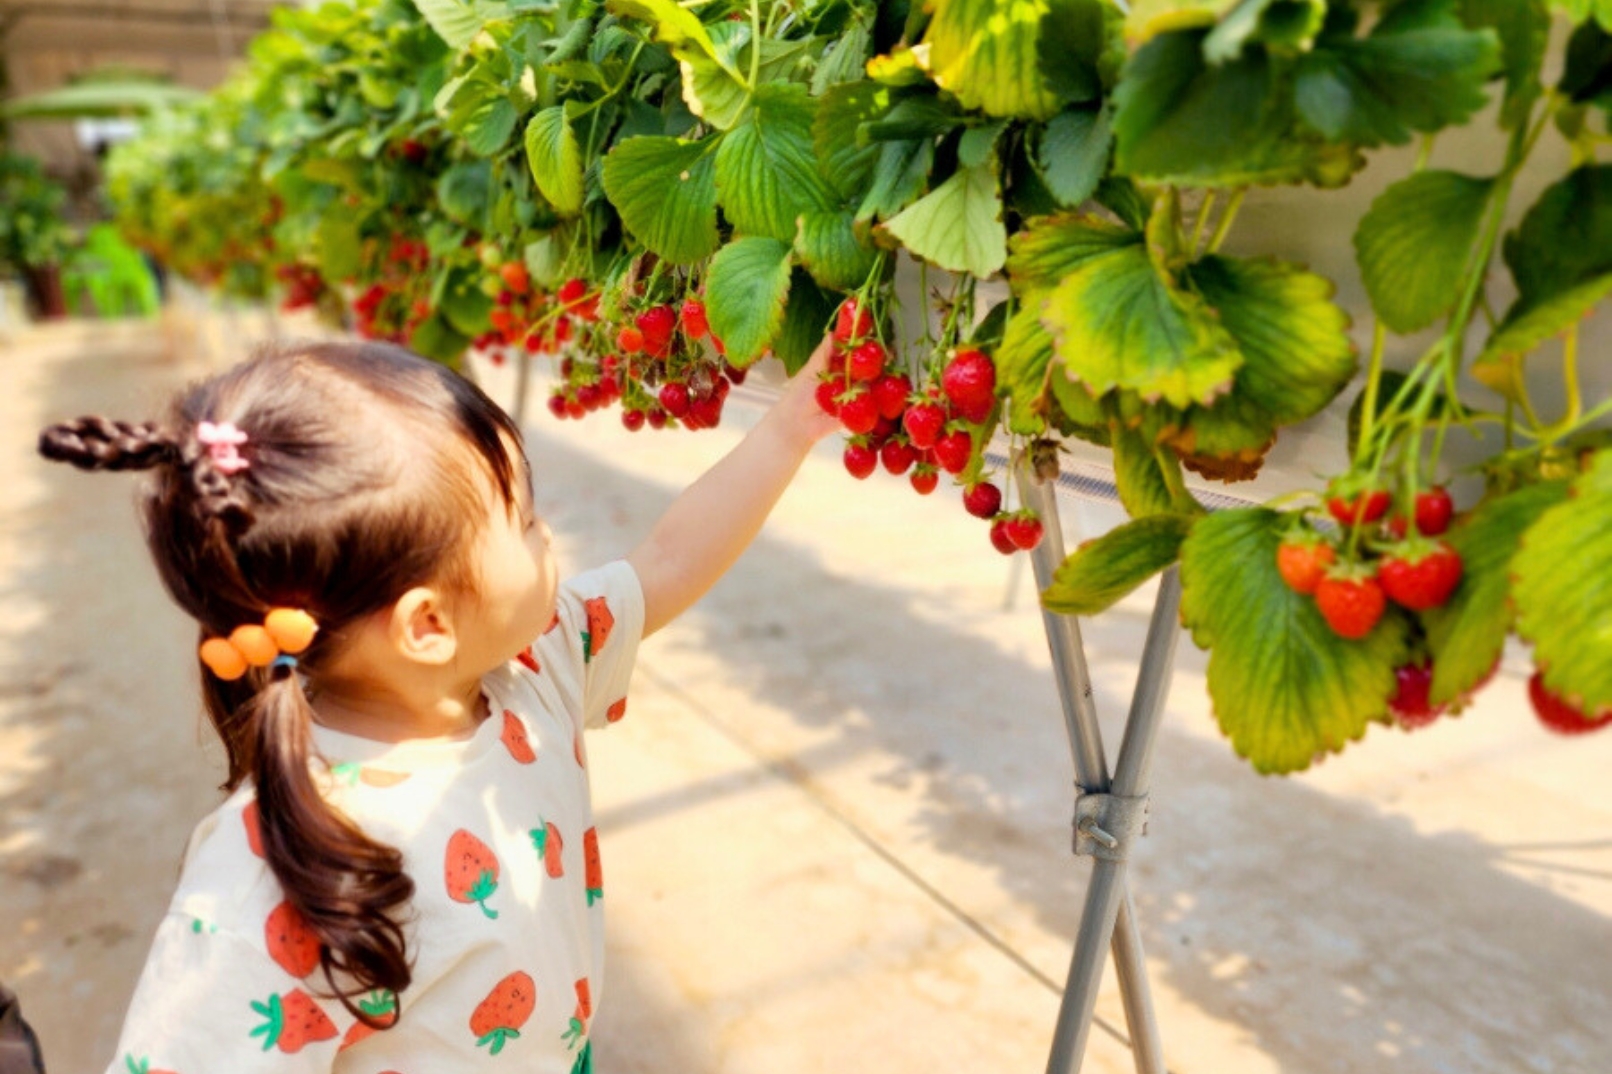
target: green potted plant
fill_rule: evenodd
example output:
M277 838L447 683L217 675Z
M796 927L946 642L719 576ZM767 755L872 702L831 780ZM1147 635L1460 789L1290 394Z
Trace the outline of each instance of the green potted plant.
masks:
M64 189L47 178L33 158L12 153L0 153L0 269L20 276L39 315L47 319L63 317L66 311L60 280L60 266L69 248L70 234L60 212L66 196Z

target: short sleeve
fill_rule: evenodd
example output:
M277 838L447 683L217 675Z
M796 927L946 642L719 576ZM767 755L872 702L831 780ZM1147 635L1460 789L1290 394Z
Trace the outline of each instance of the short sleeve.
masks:
M313 996L312 985L292 977L260 949L234 933L180 912L169 912L160 925L131 1003L116 1054L106 1074L127 1074L131 1071L163 1071L175 1074L309 1074L330 1072L339 1048L337 1021L352 1022L337 1000Z
M627 561L619 560L577 575L563 583L557 596L555 621L534 644L526 667L553 678L561 693L579 706L582 726L596 729L617 721L625 715L627 689L644 627L644 598L638 575Z

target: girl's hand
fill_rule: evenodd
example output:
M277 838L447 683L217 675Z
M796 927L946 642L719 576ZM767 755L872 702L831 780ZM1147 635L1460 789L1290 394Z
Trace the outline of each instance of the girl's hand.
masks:
M789 381L779 402L774 405L773 411L779 419L786 423L791 432L803 438L807 444L815 443L840 427L837 419L823 411L817 403L815 396L817 385L827 369L829 356L832 351L833 341L831 336L826 335L806 363Z

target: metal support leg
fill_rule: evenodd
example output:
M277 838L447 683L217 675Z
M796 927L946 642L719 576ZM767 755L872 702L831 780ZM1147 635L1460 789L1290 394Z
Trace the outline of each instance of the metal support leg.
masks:
M1141 943L1124 880L1126 844L1086 816L1079 833L1103 846L1096 854L1047 1070L1049 1074L1078 1074L1085 1052L1107 950L1112 949L1138 1071L1142 1074L1164 1074L1161 1040L1152 1008ZM1173 567L1162 577L1114 778L1110 780L1077 620L1043 611L1077 777L1083 795L1111 796L1117 805L1132 801L1145 806L1148 771L1178 634L1179 577ZM1015 467L1024 503L1042 514L1045 538L1032 555L1039 590L1046 588L1065 556L1053 482L1038 479L1028 459L1020 459Z

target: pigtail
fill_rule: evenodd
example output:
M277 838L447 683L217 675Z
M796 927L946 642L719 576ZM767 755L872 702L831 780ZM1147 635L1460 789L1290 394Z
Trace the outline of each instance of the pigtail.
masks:
M403 930L389 912L410 900L415 886L405 872L400 851L370 838L324 799L312 773L311 707L296 676L280 667L247 704L243 722L252 734L252 776L256 789L263 852L289 903L300 913L320 942L320 960L332 994L363 1023L378 1029L390 1024L360 1009L355 999L377 988L401 994L412 980ZM337 984L338 973L350 983Z
M82 470L141 470L180 460L176 442L154 422L130 423L97 416L87 416L71 421L52 425L40 432L39 449L43 457L68 463Z

